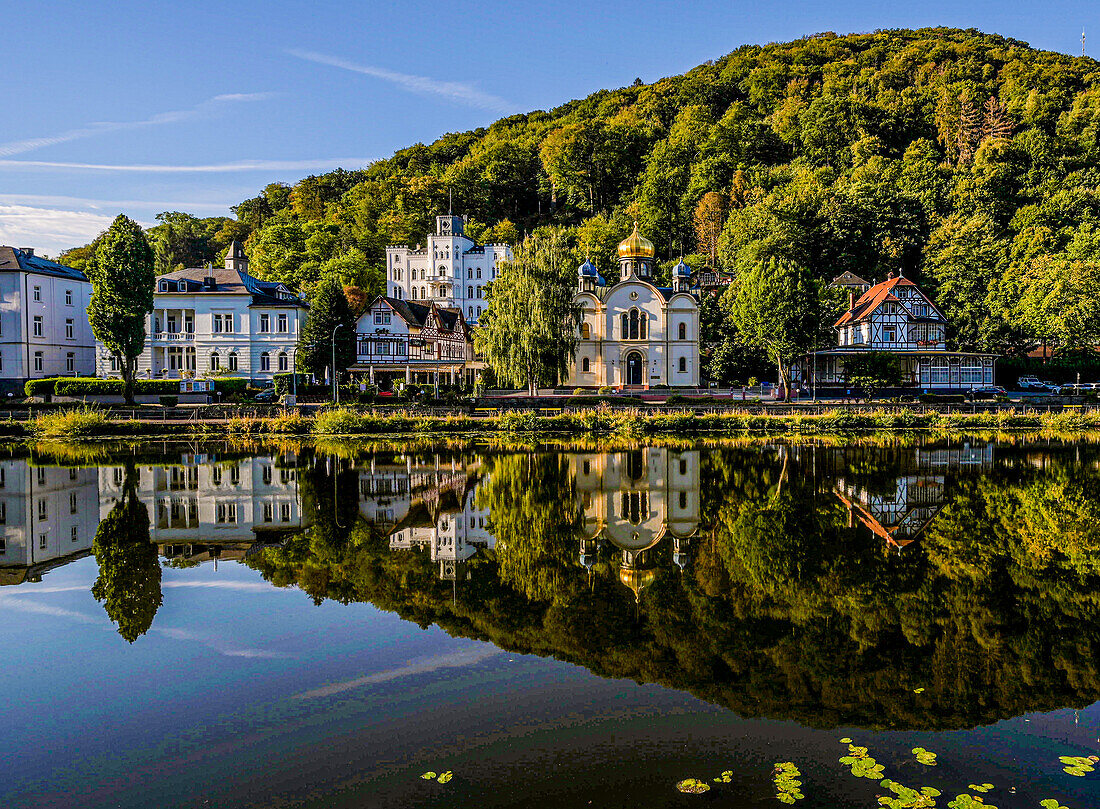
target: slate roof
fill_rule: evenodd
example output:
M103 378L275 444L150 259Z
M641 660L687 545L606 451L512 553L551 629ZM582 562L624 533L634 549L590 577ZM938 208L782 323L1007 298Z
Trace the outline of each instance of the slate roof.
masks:
M282 289L290 291L285 285L275 282L261 281L240 270L221 268L187 268L162 275L157 278L158 288L161 280L176 281L185 280L190 282L187 293L205 293L251 295L251 306L281 306L304 307L308 306L304 300L296 296L291 299L280 298L277 293ZM209 289L204 285L206 277L213 277L215 281L215 288Z
M872 286L871 283L854 274L849 271L846 271L832 279L831 284L837 286L854 286L858 285L868 287Z
M920 291L916 284L902 276L895 276L873 286L860 296L853 307L842 315L833 326L838 327L848 323L860 321L867 317L884 302L900 300L892 293L899 287L914 287L934 310L938 312L938 308Z
M384 301L401 317L409 324L423 327L433 306L386 296L380 296L380 300ZM439 314L443 328L449 331L457 330L462 319L460 310L437 306L436 309Z
M14 272L19 271L28 272L85 282L90 281L83 272L31 254L22 249L8 246L0 246L0 272Z

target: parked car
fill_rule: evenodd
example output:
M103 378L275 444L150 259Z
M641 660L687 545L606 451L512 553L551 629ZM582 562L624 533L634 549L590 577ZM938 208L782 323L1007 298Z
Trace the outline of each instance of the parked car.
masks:
M273 387L264 390L258 393L253 397L253 401L258 403L273 402L276 398L276 392Z
M1042 390L1046 389L1044 383L1034 376L1020 376L1017 381L1017 386L1022 390Z
M970 389L966 394L966 398L971 401L978 400L993 400L1007 395L1007 391L1003 387L997 386L983 386Z

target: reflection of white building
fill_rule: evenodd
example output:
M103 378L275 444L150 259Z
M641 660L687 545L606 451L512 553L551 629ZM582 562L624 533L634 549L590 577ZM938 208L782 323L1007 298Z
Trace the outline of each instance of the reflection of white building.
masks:
M86 554L93 544L98 523L87 516L97 514L98 494L98 474L96 469L31 466L24 460L0 460L0 584L11 584L36 579L52 567Z
M386 466L373 465L360 472L360 513L368 520L388 532L390 550L428 552L432 562L438 564L440 578L451 580L458 579L461 564L475 555L479 549L493 548L496 539L487 531L489 512L476 506L476 480L478 464L469 464L458 457L447 462L437 457L428 463L405 458L403 464L396 463Z
M884 540L889 548L901 550L914 541L946 504L946 471L974 468L989 469L993 464L993 443L983 445L917 448L906 471L891 478L868 481L841 473L835 479L835 492L848 511L850 528L859 523Z
M647 447L631 451L610 453L580 453L569 456L583 517L581 532L580 563L589 568L594 564L597 544L604 539L622 552L620 579L639 596L642 589L654 580L657 573L646 565L646 553L667 538L671 543L673 562L681 569L685 568L690 539L697 533L700 521L700 454L698 450L679 451L661 447Z
M137 494L149 509L151 538L169 558L179 555L191 556L194 545L222 545L239 543L246 547L268 534L273 537L305 527L300 502L297 470L292 456L280 457L264 456L223 461L208 458L204 464L187 457L183 463L163 466L143 466L138 468ZM105 516L120 498L125 479L123 467L103 467L100 471L100 515Z

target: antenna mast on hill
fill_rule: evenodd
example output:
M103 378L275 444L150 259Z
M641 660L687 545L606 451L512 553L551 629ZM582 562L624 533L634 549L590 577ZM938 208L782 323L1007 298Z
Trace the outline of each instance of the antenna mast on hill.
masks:
M1086 39L1084 26L1083 28L1081 37L1082 51L1082 57L1086 56L1085 55L1085 43Z

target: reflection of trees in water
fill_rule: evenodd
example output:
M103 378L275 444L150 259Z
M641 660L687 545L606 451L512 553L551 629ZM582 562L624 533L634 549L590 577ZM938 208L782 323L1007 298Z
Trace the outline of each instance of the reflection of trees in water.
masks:
M663 544L651 549L656 577L638 601L618 581L614 550L605 546L589 571L577 561L575 496L563 456L532 453L494 456L478 503L489 506L499 549L474 558L473 575L457 593L437 576L422 554L392 553L361 524L333 557L310 553L308 545L268 551L256 563L275 582L302 582L315 598L368 601L424 625L436 623L452 634L490 640L503 648L567 659L604 676L625 677L684 689L747 716L784 717L819 726L852 725L899 728L962 728L1032 711L1090 704L1100 696L1100 474L1093 463L1051 453L1038 465L1022 454L1001 465L967 471L948 469L944 506L920 537L900 554L886 552L880 539L849 520L832 487L844 459L805 452L789 458L771 448L705 452L702 465L702 511L707 528L692 544L692 562L681 574ZM858 455L862 476L910 474L894 452Z
M92 587L92 595L104 605L105 611L118 628L118 634L131 643L148 631L162 602L161 577L157 548L150 540L148 511L136 494L136 466L131 462L126 465L125 479L121 498L99 525L93 545L93 552L99 567L99 575Z

